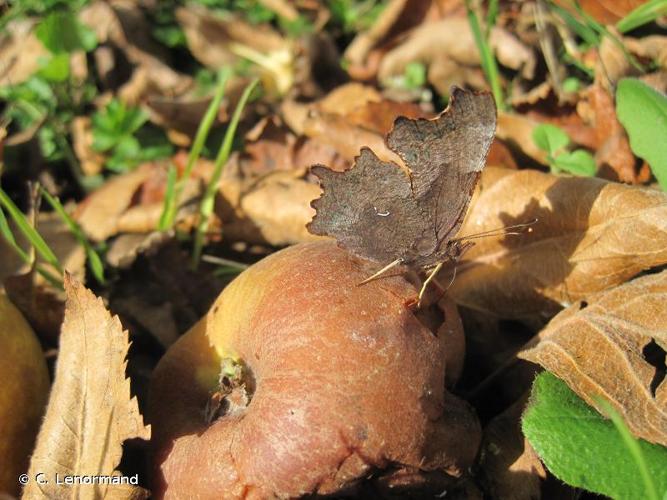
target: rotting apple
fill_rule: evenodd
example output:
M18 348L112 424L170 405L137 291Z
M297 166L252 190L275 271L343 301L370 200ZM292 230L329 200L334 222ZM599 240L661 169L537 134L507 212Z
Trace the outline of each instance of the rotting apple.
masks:
M244 271L224 290L205 317L174 344L158 364L152 379L148 413L153 433L154 497L159 498L283 498L340 492L368 477L383 478L388 485L418 482L423 473L460 476L475 458L480 439L479 421L467 404L445 391L446 359L462 358L461 325L454 305L444 308L445 320L439 329L426 326L407 305L415 298L418 290L401 275L385 277L357 286L375 270L372 264L353 257L330 241L300 244L275 253Z
M0 291L0 378L2 382L0 386L0 494L5 493L17 496L20 491L19 474L27 472L30 453L34 446L36 437L47 400L49 388L49 377L43 352L35 334L20 312L9 300L4 293Z

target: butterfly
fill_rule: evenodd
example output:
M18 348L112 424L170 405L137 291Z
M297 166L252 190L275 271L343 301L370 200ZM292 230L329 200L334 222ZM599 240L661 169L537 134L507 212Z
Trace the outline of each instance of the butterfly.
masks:
M334 237L341 246L356 256L386 265L366 282L400 263L417 270L435 267L418 294L420 302L427 285L446 261L456 260L471 244L454 238L464 220L474 189L485 163L496 129L496 107L493 97L487 92L473 92L452 86L449 106L437 117L430 120L398 117L386 139L387 146L400 157L408 168L407 173L395 163L382 161L367 147L362 148L352 168L342 172L334 171L323 165L315 165L310 170L319 179L323 194L310 204L317 212L307 229L314 234Z

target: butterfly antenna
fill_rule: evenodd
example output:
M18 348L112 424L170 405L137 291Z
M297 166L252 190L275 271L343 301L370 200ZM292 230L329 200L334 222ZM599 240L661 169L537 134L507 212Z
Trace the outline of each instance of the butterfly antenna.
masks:
M420 307L424 295L427 288L430 283L435 277L439 271L440 271L444 264L444 262L442 262L437 265L424 282L421 288L418 296L417 307Z
M531 226L538 222L537 218L524 223L494 229L459 238L459 241L476 239L486 237L500 235L517 235L524 234L528 232L532 232L532 228Z
M386 272L399 265L403 263L403 258L399 258L387 265L368 278L359 283L358 286L363 285L377 278Z

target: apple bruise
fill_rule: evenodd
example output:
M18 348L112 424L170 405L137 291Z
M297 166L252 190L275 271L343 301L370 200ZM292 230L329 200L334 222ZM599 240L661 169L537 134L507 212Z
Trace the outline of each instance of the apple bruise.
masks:
M480 440L479 423L467 404L446 392L444 385L447 339L428 330L405 305L418 293L402 276L391 276L357 287L368 274L370 265L350 255L330 241L298 245L276 253L245 271L222 293L207 316L172 347L155 370L148 413L154 430L155 498L283 498L340 492L368 477L385 478L398 473L415 483L427 473L460 476L474 459ZM254 392L246 407L242 403L213 421L205 413L213 392L220 389L218 375L223 358L242 365L243 373L227 396L242 387L246 375L253 378ZM461 328L449 310L446 315L449 329Z

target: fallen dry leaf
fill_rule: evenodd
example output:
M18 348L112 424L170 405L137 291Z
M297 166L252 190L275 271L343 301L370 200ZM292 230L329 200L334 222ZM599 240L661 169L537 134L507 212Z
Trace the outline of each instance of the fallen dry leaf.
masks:
M134 438L150 439L150 428L145 426L135 398L130 398L130 383L125 374L127 353L129 346L128 338L117 317L111 317L101 300L72 278L65 275L65 287L68 299L60 340L60 346L54 381L45 418L40 431L30 465L29 476L34 478L41 473L50 481L47 485L32 480L24 489L23 498L46 498L58 499L137 498L137 488L130 485L65 485L56 483L56 474L87 476L96 475L120 476L116 469L122 456L122 442Z
M593 84L584 93L584 100L580 101L578 108L587 105L591 107L592 115L592 125L594 129L597 143L595 157L601 176L628 183L637 183L637 175L635 171L635 158L631 150L625 130L617 119L615 107L613 98L605 88L598 84Z
M41 60L48 57L49 53L42 43L34 34L35 21L30 19L22 19L12 21L4 27L0 40L0 86L17 85L24 82L40 68Z
M454 83L462 84L461 76L467 74L461 72L460 68L471 67L478 68L481 63L480 55L467 19L463 17L451 17L436 22L424 23L410 34L404 43L389 51L383 58L379 68L378 77L382 82L393 76L403 74L407 65L416 60L428 66L435 65L434 72L429 71L429 81L441 94L448 95L449 87ZM532 77L536 63L534 53L510 33L499 27L494 27L491 32L490 43L499 62L505 66L520 72L527 78Z
M618 21L637 7L645 2L645 0L580 0L577 4L588 14L594 18L599 22L603 24L612 24ZM573 6L573 2L569 0L555 0L556 3L576 14L576 10Z
M144 164L132 172L112 178L80 204L75 212L74 216L88 237L95 241L103 241L117 233L119 219L131 205L138 190L156 172L151 164Z
M96 1L86 6L80 11L79 20L95 31L97 39L100 44L110 44L122 51L130 62L143 70L143 74L148 80L144 89L155 87L163 94L170 95L182 93L192 85L192 78L174 71L163 60L166 56L164 49L150 37L151 29L140 7L134 2L127 0L116 0L112 2ZM129 93L133 94L133 99L138 99L137 91L134 89Z
M480 465L483 479L493 498L500 498L510 500L536 499L541 497L541 485L547 474L545 467L521 431L521 416L528 398L528 392L503 412L497 416L485 427L481 446Z
M496 137L504 141L510 145L520 150L529 157L542 164L547 165L547 156L545 152L538 147L533 139L533 130L541 123L524 115L515 113L499 112Z
M667 383L661 373L659 355L664 360L667 341L667 270L662 272L637 278L614 289L590 296L558 314L520 356L541 365L562 379L589 404L605 414L604 407L598 403L598 397L608 401L621 415L633 434L648 441L667 446Z
M230 14L222 15L201 6L190 5L176 9L176 19L186 35L188 47L193 56L206 66L216 70L236 63L245 59L256 63L255 69L259 70L265 91L272 93L283 94L288 91L294 82L294 46L268 24L254 25L248 23L240 16Z
M310 206L310 202L319 196L321 190L317 185L295 177L285 172L276 172L257 181L245 182L239 179L223 179L220 186L220 191L224 199L218 211L222 220L224 236L233 241L244 241L250 243L260 243L281 246L318 239L306 231L306 225L312 218L315 212Z
M70 126L72 135L73 145L74 152L79 160L82 170L85 175L95 175L101 173L106 159L106 157L93 149L93 133L91 119L86 116L80 116L73 119Z
M378 18L368 30L357 34L353 41L349 44L344 54L344 59L354 66L362 66L370 51L382 43L420 24L432 4L432 0L391 0Z
M555 176L531 170L518 171L488 167L484 171L460 235L469 235L538 219L528 234L478 238L476 245L466 254L449 291L459 303L503 317L520 317L541 314L548 317L565 307L594 293L619 285L643 270L667 263L667 194L656 190L613 183L593 178ZM446 278L440 277L441 282L447 283Z

